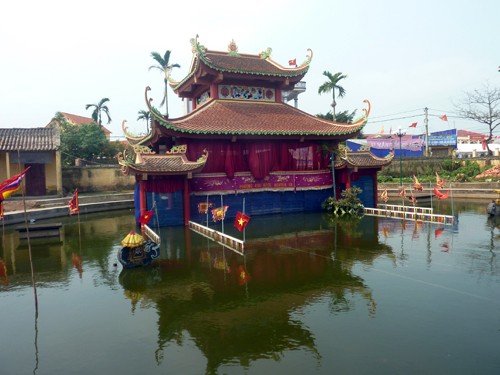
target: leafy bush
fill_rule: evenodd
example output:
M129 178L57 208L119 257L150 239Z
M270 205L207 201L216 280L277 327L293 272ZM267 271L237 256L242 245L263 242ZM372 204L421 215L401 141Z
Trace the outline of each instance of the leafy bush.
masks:
M341 199L336 199L333 197L328 197L322 204L322 208L326 210L329 213L338 216L342 216L346 214L354 216L362 216L364 207L361 202L358 196L362 191L359 187L352 187L341 192Z

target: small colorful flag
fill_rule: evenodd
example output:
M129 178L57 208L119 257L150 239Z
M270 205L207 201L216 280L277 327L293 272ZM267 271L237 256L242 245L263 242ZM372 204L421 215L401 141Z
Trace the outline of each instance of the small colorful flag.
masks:
M289 59L289 64L290 66L294 66L295 65L296 67L297 63L296 65L296 59L291 59L290 61Z
M444 121L448 121L447 115L445 114L439 117L439 118Z
M415 128L417 126L417 122L412 123L409 127L411 127Z
M250 217L240 212L237 212L236 217L234 222L234 226L241 232L245 227L248 223L250 219Z
M29 169L31 167L27 167L22 173L15 175L8 179L4 181L0 184L0 202L1 202L10 197L12 194L20 189L22 180L24 176Z
M387 190L386 189L381 193L380 197L384 202L385 204L388 200L389 199Z
M446 193L443 193L436 188L438 187L434 187L433 192L438 198L438 200L440 200L448 198L449 192L448 190Z
M216 222L217 221L224 220L226 212L228 208L228 206L223 206L211 210L213 216L213 220Z
M205 202L201 202L199 203L198 204L198 210L200 214L205 214L207 213L209 208L213 206L213 204L211 203Z
M441 189L442 188L443 188L446 181L446 180L440 178L440 177L437 172L437 171L435 172L436 178L436 183L437 187Z
M72 215L76 213L79 213L79 206L78 193L78 189L75 189L75 191L72 197L69 202L69 214Z
M152 209L151 211L145 211L140 217L138 221L141 224L145 225L149 224L150 221L153 214L153 213Z
M413 189L416 191L423 191L423 187L421 183L419 181L415 175L413 175L414 181Z
M403 198L406 198L407 194L406 196L406 191L404 187L401 187L400 191L399 192L399 196Z

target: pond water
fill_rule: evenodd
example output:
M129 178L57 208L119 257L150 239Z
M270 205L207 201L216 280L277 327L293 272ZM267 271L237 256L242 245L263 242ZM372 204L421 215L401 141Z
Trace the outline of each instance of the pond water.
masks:
M27 244L13 228L7 227L2 231L0 273L0 374L297 374L500 374L500 223L486 218L484 203L458 202L435 208L436 213L451 214L457 219L453 226L366 216L358 222L328 220L321 214L297 214L251 218L245 233L246 256L238 255L183 227L162 228L161 259L148 268L123 270L117 259L120 242L135 227L133 215L129 210L69 217L48 222L63 222L62 241L30 240L37 299L36 307ZM225 231L237 238L243 238L230 222L225 222Z

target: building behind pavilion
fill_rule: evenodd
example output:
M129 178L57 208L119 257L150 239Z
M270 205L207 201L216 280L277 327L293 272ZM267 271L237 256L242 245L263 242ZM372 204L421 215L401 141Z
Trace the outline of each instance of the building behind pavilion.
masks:
M239 210L251 216L266 214L321 210L321 203L334 194L339 198L342 190L356 185L362 189L361 199L366 206L375 206L377 199L377 171L390 163L392 157L379 158L367 151L353 153L345 148L339 149L339 143L357 136L367 122L370 109L368 101L361 117L350 124L337 123L316 117L287 104L283 93L290 92L304 77L310 66L312 55L311 49L305 61L292 67L285 67L271 59L271 48L256 55L239 53L234 40L229 44L227 52L207 50L196 38L191 40L193 56L189 73L180 81L170 80L170 86L178 96L187 101L188 113L182 117L169 119L153 106L146 90L146 102L151 114L151 132L143 137L132 136L124 125L125 134L136 155L123 154L119 159L123 173L136 175L136 217L146 210L154 209L158 212L159 226L186 225L191 218L199 218L199 204L208 203L213 207L228 206L227 217L234 217ZM336 171L332 173L332 155Z

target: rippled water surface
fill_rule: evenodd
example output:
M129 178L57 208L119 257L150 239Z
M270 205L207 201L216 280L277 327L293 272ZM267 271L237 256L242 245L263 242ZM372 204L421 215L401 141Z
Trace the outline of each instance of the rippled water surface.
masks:
M123 270L115 257L127 232L135 230L133 214L129 211L86 215L58 219L51 222L63 222L62 240L31 240L31 245L38 309L31 276L28 245L11 226L3 228L0 257L0 332L2 336L0 355L0 374L334 374L500 374L500 222L486 218L484 205L462 202L447 203L434 211L456 216L454 226L364 216L359 222L332 221L320 214L253 217L246 228L246 256L238 255L182 227L162 229L161 260L147 269ZM243 235L227 220L224 231L241 239Z

